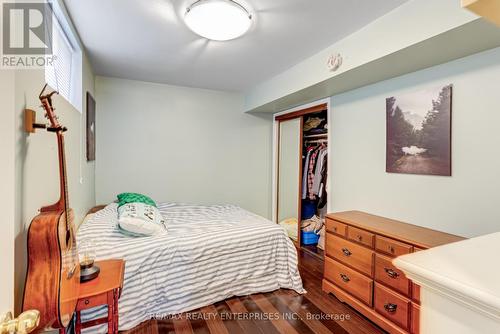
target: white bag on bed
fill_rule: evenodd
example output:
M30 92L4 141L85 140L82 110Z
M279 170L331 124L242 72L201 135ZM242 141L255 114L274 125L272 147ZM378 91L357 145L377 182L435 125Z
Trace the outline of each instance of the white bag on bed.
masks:
M166 226L165 221L158 209L154 206L143 203L127 203L118 208L118 225L121 231L134 236L149 236L159 234L166 232Z

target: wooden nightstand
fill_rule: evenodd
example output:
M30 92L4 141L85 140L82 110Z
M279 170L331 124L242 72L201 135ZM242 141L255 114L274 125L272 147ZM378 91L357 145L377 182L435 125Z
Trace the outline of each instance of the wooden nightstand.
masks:
M77 334L81 333L82 329L108 323L108 333L118 334L118 302L123 286L125 263L123 260L105 260L103 261L97 261L96 265L100 267L100 275L94 280L80 284L80 291L76 311L76 324L75 329ZM80 313L81 311L103 305L107 305L108 309L108 317L97 319L82 323Z

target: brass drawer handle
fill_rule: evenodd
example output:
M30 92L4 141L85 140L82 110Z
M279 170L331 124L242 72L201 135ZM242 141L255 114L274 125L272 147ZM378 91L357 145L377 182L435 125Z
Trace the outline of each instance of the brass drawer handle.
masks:
M393 246L389 245L389 248L388 246L390 253L395 253L395 250Z
M345 256L349 256L353 254L349 251L350 250L346 248L342 248L342 252L343 252Z
M384 305L384 308L387 312L392 313L396 312L397 308L397 305L392 303L389 303Z
M340 274L341 279L345 282L346 282L346 283L350 281L350 279L347 275L343 274Z
M85 299L85 302L84 300L85 305L88 305L90 303L89 299Z
M358 241L362 241L362 236L360 235L357 236Z
M395 271L389 268L384 268L384 269L388 276L394 279L398 278L400 274Z
M334 233L335 232L337 232L337 228L335 225L333 228Z

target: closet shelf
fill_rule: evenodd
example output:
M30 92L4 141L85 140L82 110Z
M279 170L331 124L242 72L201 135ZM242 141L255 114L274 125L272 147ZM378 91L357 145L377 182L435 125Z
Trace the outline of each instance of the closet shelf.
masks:
M326 133L322 134L308 135L304 135L304 139L318 139L327 138L328 136L328 134Z

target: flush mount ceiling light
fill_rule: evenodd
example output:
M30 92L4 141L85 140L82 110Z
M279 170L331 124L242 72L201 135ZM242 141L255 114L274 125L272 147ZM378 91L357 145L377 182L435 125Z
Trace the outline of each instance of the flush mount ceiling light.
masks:
M252 15L240 4L232 0L198 0L188 7L185 16L185 22L190 29L197 34L210 40L223 41L234 39L241 36L247 32L251 25L252 21Z

